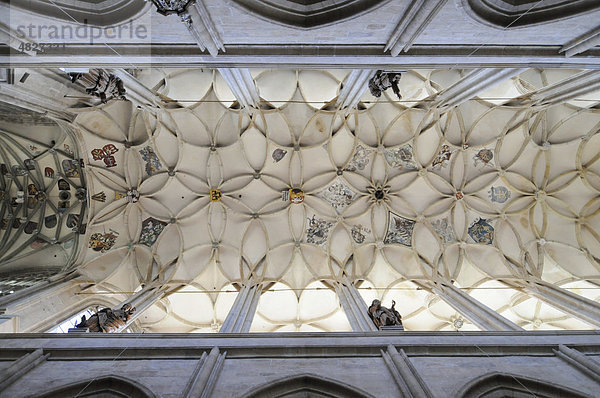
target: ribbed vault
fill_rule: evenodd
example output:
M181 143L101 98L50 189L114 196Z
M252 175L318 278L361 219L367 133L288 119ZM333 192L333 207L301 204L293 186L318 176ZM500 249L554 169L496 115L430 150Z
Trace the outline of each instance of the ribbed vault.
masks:
M241 109L219 73L209 70L141 70L138 79L170 100L170 106L149 112L122 100L80 111L76 120L90 196L90 215L80 272L93 283L90 292L133 292L152 281L186 287L160 301L140 318L141 326L150 331L214 331L221 325L240 287L252 281L269 290L260 299L252 330L350 330L330 283L347 278L354 282L367 302L378 296L387 306L394 298L409 330L478 330L426 286L432 281L447 281L526 329L574 329L590 327L525 293L514 281L543 280L598 301L600 206L600 113L591 97L555 105L522 105L529 93L578 72L529 70L454 108L429 107L430 99L465 75L460 70L422 70L405 72L399 84L403 102L386 94L378 99L366 94L355 111L340 110L334 105L348 71L269 70L252 72L261 98L260 109Z

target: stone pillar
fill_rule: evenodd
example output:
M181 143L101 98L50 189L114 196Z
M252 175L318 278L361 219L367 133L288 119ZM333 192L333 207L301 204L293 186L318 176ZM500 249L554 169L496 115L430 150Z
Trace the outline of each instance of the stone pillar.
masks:
M424 381L420 376L405 353L402 349L398 352L394 345L387 345L387 352L382 350L381 351L384 360L394 379L402 393L402 396L406 398L426 398L433 397L433 395Z
M346 279L341 282L337 281L333 283L336 292L340 301L342 307L351 326L353 331L359 331L363 332L368 331L378 331L377 327L368 315L368 309L362 298L354 286L349 280Z
M349 73L344 82L337 99L336 105L341 108L346 108L349 110L356 107L360 99L368 88L368 80L374 75L376 71L372 69L354 69Z
M425 105L430 108L439 107L455 107L471 99L481 92L492 87L501 82L511 78L527 70L523 68L478 68L471 71L457 82L433 96L429 97Z
M59 101L55 98L47 97L39 91L35 92L28 89L17 84L0 84L0 101L21 107L52 118L71 122L75 119L76 114L67 110L68 106L67 104Z
M39 348L34 351L27 354L14 361L11 365L1 371L0 372L0 392L6 389L10 385L18 379L34 368L47 359L50 354L44 354L42 348Z
M66 318L78 309L81 305L80 299L77 295L81 290L80 284L76 279L78 275L73 272L68 274L63 274L54 276L45 281L0 298L0 310L4 314L0 319L0 332L5 333L28 332L43 332L54 327L58 320Z
M560 81L542 88L533 93L523 96L523 99L517 101L517 105L553 105L563 103L567 101L600 89L600 71L596 70L585 70Z
M417 38L423 31L448 0L412 0L397 26L396 27L386 45L384 52L389 50L392 56L396 56L401 52L407 52Z
M510 286L521 288L531 295L543 301L557 309L571 315L596 327L600 327L600 303L594 301L581 296L539 279L533 279L528 281L516 280L502 281Z
M560 53L564 53L566 57L570 57L574 55L578 54L594 47L600 45L600 26L597 27L570 41L563 46L559 51Z
M254 285L245 285L239 292L224 322L219 331L219 333L248 333L250 329L262 291L262 284L258 284Z
M486 331L522 331L522 328L499 314L456 287L450 282L439 281L439 282L422 281L416 283L435 293L458 312L474 324Z
M192 378L186 387L182 395L183 397L190 398L209 398L221 371L226 354L226 352L220 353L219 348L214 346L208 355L204 352L194 371Z
M553 350L556 355L583 373L595 380L596 382L600 383L600 363L588 357L584 354L577 350L573 349L561 344L558 348L558 350Z
M249 69L245 68L217 68L221 75L228 85L237 100L241 106L247 109L250 107L257 108L260 100L258 91Z

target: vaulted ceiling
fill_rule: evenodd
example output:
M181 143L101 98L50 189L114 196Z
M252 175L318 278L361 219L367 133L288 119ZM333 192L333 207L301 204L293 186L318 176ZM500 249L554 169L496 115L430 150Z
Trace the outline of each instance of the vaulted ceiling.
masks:
M169 106L149 111L123 100L79 110L75 125L89 192L89 220L78 268L94 285L89 292L127 295L150 281L186 286L141 315L140 325L148 331L181 332L218 330L240 286L249 280L265 282L252 330L350 330L329 283L346 277L356 282L366 302L378 296L388 305L395 300L409 330L478 330L438 297L419 287L419 281L444 278L526 329L573 329L590 327L501 282L533 275L598 301L599 264L600 116L597 95L550 107L515 106L511 100L577 72L532 69L453 109L430 108L428 98L461 78L461 70L414 70L404 73L400 82L401 102L390 92L378 99L366 94L356 110L337 109L334 102L348 73L343 70L253 70L261 101L260 110L241 109L220 74L208 69L157 70L138 70L138 79L171 101Z

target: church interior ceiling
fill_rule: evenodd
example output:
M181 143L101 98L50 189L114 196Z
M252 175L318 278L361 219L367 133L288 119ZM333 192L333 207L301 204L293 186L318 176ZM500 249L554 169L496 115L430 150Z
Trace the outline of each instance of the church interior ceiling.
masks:
M3 194L2 211L25 223L2 229L2 256L20 250L18 267L41 250L34 243L61 253L90 283L87 293L125 297L152 282L181 287L138 317L139 328L151 332L213 332L219 329L242 284L261 282L264 290L250 331L344 331L351 330L331 284L346 278L354 282L367 304L377 297L387 306L395 299L407 330L480 330L437 296L422 287L428 281L444 279L527 330L592 328L584 323L503 282L536 277L593 300L600 300L598 281L600 273L600 113L598 93L556 105L524 106L514 99L574 74L576 70L528 70L453 108L430 107L430 97L462 78L461 70L409 70L400 77L401 101L389 91L377 98L365 93L355 110L337 108L336 101L348 70L251 70L261 98L259 109L241 109L219 72L209 69L140 69L135 76L167 100L166 106L144 110L123 99L72 110L78 113L70 134L63 125L53 143L2 132ZM61 205L60 180L67 181L70 205ZM25 203L10 204L24 190ZM51 216L57 223L53 228L44 221ZM43 175L50 167L55 176ZM28 170L26 159L35 161ZM32 184L36 195L26 191Z
M0 148L0 291L4 294L33 284L61 271L65 271L76 262L78 250L86 232L87 208L87 191L77 144L70 127L60 126L50 120L14 107L2 106L1 110Z

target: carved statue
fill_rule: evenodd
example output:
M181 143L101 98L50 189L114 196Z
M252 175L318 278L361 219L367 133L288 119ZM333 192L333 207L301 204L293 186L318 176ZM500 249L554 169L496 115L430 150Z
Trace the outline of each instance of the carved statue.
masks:
M131 317L131 316L137 309L129 304L124 304L120 310L114 310L110 308L105 308L99 311L88 319L83 315L80 322L74 326L80 328L87 329L91 332L113 333L119 330L120 327L124 326Z
M380 300L374 299L371 305L368 309L368 313L371 318L377 327L380 328L383 326L402 326L402 318L400 314L395 310L395 301L392 301L392 307L388 309L387 307L381 306Z
M399 91L398 83L401 77L401 73L387 72L383 72L382 70L378 70L375 75L370 79L368 84L370 92L374 96L378 98L381 96L382 92L386 90L391 87L393 91L399 99L402 99L401 95Z
M90 69L89 73L77 73L73 72L69 73L72 83L79 81L86 87L86 92L91 95L100 98L101 103L105 103L112 99L125 99L126 90L122 81L119 77L99 69Z

